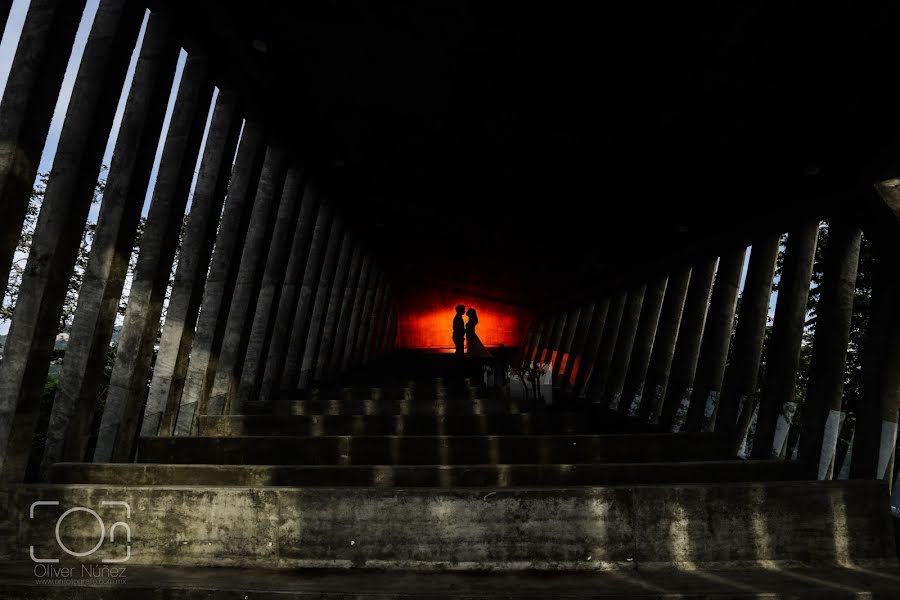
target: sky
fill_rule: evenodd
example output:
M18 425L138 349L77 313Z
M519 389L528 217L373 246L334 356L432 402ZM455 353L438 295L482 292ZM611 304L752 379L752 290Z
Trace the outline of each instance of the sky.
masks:
M100 0L87 0L86 7L74 42L73 49L63 81L46 142L39 165L38 173L50 172L75 81L89 32ZM0 90L5 88L30 0L14 0L0 46ZM108 144L102 161L105 166L110 166L115 143L123 115L128 92L133 78L136 62L146 26L146 15L133 53L114 119ZM177 63L175 78L165 117L162 131L167 132L177 91L187 54L182 50ZM158 171L165 135L159 142L143 209L143 216L147 215ZM92 205L88 218L89 222L97 222L101 203ZM0 322L0 335L7 333L10 322ZM199 167L199 160L195 168L191 191L192 196ZM212 114L210 109L206 126L208 130ZM213 105L218 93L216 89L212 101ZM17 254L16 259L25 258L22 254ZM205 148L206 131L202 142Z

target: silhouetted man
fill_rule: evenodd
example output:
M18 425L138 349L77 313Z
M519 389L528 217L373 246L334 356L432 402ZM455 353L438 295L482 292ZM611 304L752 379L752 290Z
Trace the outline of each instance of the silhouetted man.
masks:
M453 320L452 337L455 347L455 355L464 356L465 324L463 317L465 310L465 305L456 305L456 314Z

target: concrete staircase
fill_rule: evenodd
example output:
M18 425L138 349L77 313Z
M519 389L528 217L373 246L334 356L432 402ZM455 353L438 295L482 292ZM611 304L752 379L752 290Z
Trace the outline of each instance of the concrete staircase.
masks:
M730 458L722 439L712 434L670 434L582 404L559 408L518 400L482 389L463 378L420 377L414 380L394 379L301 395L285 394L271 413L201 417L199 437L143 438L134 464L63 463L53 466L50 485L9 486L0 497L12 543L2 551L12 560L0 571L0 588L25 593L34 585L22 578L30 544L38 556L60 554L53 529L20 509L39 501L94 508L104 522L112 523L123 501L130 507L132 581L128 597L216 597L243 590L289 597L616 597L639 592L647 597L845 597L849 590L876 594L900 590L886 487L876 481L826 482L802 481L800 465L779 461L742 461ZM59 534L68 548L90 549L97 541L97 522L89 517L64 521ZM89 558L122 557L128 543L120 535ZM168 569L162 583L151 574Z

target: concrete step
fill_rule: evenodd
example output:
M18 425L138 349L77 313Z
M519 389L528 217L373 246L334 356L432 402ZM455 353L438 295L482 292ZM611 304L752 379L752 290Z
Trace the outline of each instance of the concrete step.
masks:
M19 485L0 487L0 526L9 533L0 538L0 558L27 560L30 546L37 558L67 558L62 549L90 550L98 541L98 519L109 526L120 521L130 526L130 539L119 528L113 541L106 539L89 560L121 559L130 551L129 568L139 565L304 568L362 568L380 570L511 570L578 571L619 570L630 572L661 566L699 568L746 568L763 564L774 570L798 565L897 566L887 488L883 482L861 481L652 485L562 488L470 489L319 487L235 487L83 485ZM74 506L97 512L96 517L84 510L60 517Z
M409 398L319 399L290 400L274 402L273 407L275 414L290 415L327 414L332 415L455 415L519 414L545 408L532 402L525 402L507 399L490 398L454 399L430 397Z
M546 412L508 415L453 415L441 416L419 415L293 415L286 416L256 415L203 416L199 417L199 431L201 436L256 436L269 435L294 436L362 435L366 436L389 435L505 435L599 433L622 431L621 425L585 412Z
M204 464L274 464L374 465L525 464L536 464L626 462L661 462L723 460L729 458L729 447L724 437L706 433L663 434L474 436L356 436L294 437L276 436L141 438L138 445L137 461L145 463Z
M581 486L674 483L720 483L740 481L785 481L802 479L805 474L800 463L785 461L748 461L731 460L702 462L540 465L515 465L331 466L152 464L119 463L107 464L83 463L61 463L51 466L51 483L64 484L234 486L363 486L386 487L482 487Z
M38 582L46 579L60 581L51 577L35 578L35 563L18 561L0 565L0 597L41 600L94 600L98 599L151 600L312 600L368 600L457 599L478 600L501 598L509 600L615 598L703 600L718 599L743 600L772 600L778 598L830 600L853 598L896 598L900 579L900 567L888 567L862 570L842 567L796 567L776 570L758 567L725 570L700 568L687 571L678 571L667 568L550 574L529 572L491 573L446 572L442 573L347 571L290 571L266 568L163 567L144 565L129 567L121 576L122 584L87 583L78 586L50 585ZM79 565L74 572L81 576Z

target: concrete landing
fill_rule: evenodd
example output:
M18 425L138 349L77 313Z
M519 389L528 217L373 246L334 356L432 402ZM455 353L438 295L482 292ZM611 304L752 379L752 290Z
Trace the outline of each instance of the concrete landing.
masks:
M157 567L139 565L126 568L118 584L77 586L65 583L51 584L47 577L35 578L32 563L9 563L0 565L0 596L8 600L68 599L75 600L113 599L138 600L256 600L321 599L390 600L447 599L460 600L515 599L580 600L590 598L630 598L691 600L712 599L754 600L759 599L896 599L900 594L900 568L865 569L838 567L676 571L667 569L635 569L628 571L589 573L568 573L563 577L531 572L495 574L467 573L355 572L319 570L293 571L258 569Z
M720 483L750 481L786 481L803 479L803 464L786 461L751 461L730 460L722 461L667 463L577 464L553 465L471 465L377 466L280 465L128 464L59 463L52 466L50 474L52 484L149 485L264 486L362 486L385 487L491 487L580 486L675 483Z

